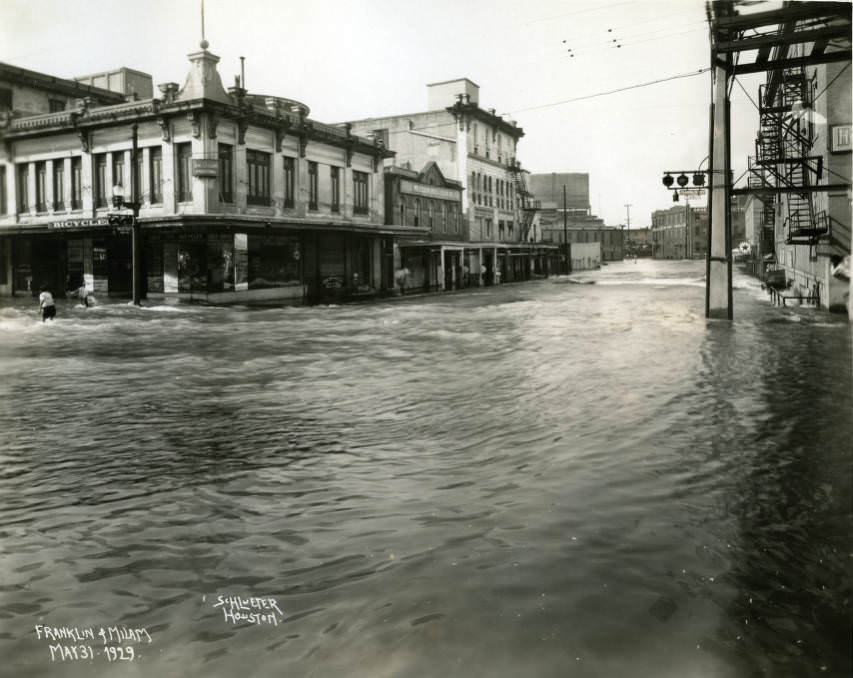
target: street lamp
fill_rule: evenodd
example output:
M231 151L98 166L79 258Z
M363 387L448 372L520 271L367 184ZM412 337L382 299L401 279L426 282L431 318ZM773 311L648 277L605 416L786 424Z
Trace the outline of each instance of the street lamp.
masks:
M121 209L124 205L124 190L120 183L113 186L112 193L112 204L115 209Z
M138 131L137 124L132 124L132 149L130 173L131 187L131 199L128 203L124 199L124 189L121 184L114 185L112 191L112 206L116 212L108 215L109 224L115 226L130 226L132 239L132 296L134 305L140 305L141 278L139 230L138 218L139 210L139 196L136 195L137 179L136 175L138 154Z

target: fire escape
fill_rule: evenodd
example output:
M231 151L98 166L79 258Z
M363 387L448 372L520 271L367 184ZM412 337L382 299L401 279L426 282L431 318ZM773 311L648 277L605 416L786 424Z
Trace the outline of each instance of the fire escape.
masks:
M540 200L533 200L533 194L528 191L524 175L520 162L513 158L509 163L508 168L513 177L515 192L521 214L520 234L522 242L527 242L535 214L539 210L541 205Z
M782 190L785 200L786 211L782 228L786 244L807 245L813 249L822 237L829 232L825 211L815 212L812 188L818 185L823 175L822 156L811 155L815 139L814 125L807 115L813 102L815 87L813 78L807 78L804 67L799 66L768 73L767 82L759 88L760 114L760 127L756 141L756 160L750 164L750 185L775 187Z

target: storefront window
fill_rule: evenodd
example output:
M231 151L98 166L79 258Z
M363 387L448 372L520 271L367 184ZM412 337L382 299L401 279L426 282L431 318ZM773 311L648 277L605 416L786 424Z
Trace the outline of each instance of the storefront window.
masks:
M276 287L300 283L300 259L301 255L298 236L260 236L248 235L248 285L250 289Z

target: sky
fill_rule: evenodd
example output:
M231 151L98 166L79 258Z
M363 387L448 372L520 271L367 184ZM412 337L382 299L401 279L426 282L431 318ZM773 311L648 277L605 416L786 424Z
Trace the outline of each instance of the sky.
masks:
M696 73L709 65L708 29L703 1L613 0L325 0L321 2L287 2L280 0L205 0L205 34L211 51L220 57L219 71L225 86L232 86L244 55L248 91L292 98L309 105L312 118L329 123L427 110L427 84L466 76L480 86L480 106L516 120L525 131L516 156L531 173L584 172L590 175L590 208L609 225L625 225L629 214L631 228L649 226L652 211L672 207L672 195L661 183L663 171L696 169L708 156L710 73ZM189 65L185 55L197 50L201 35L201 0L0 0L0 61L66 78L127 66L151 74L156 84L173 81L183 85ZM759 115L744 91L736 84L732 92L732 160L736 178L746 167L746 156L752 153ZM688 77L577 101L569 100L681 75ZM762 75L739 78L746 92L755 101Z

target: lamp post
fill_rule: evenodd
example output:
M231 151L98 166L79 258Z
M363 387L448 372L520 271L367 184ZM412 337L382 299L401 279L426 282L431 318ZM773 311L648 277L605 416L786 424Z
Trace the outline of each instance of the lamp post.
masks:
M137 182L136 177L138 150L137 125L132 125L132 149L130 175L131 183L131 202L124 201L125 189L121 184L114 185L112 191L112 205L114 210L123 210L129 208L133 211L129 214L118 212L109 215L109 224L117 226L123 226L130 225L132 242L132 299L134 305L140 306L140 284L141 280L140 263L139 226L138 222L139 204L136 192Z
M567 235L567 207L566 186L563 184L563 219L564 241L565 272L567 275L571 272L570 268L569 251L569 245Z

